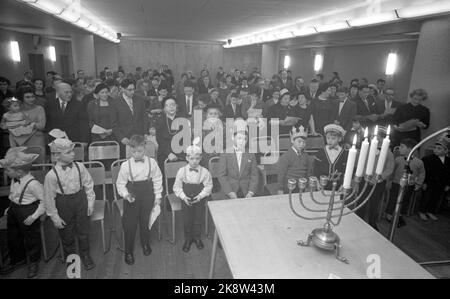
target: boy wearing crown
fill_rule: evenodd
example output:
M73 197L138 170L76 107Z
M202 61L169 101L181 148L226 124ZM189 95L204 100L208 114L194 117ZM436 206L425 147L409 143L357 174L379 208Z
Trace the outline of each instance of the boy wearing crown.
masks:
M89 244L89 233L90 217L94 210L95 194L93 189L94 185L91 175L82 163L74 162L74 143L68 139L66 134L58 129L50 131L50 135L55 138L49 145L51 151L52 157L56 162L53 168L46 174L44 184L44 195L47 214L52 220L59 233L61 240L65 259L70 255L76 253L75 238L78 239L79 250L84 267L87 271L93 269L95 265L90 255Z
M10 201L10 205L5 214L7 217L7 235L10 258L10 263L0 270L0 274L8 274L14 271L26 263L26 257L28 256L30 263L28 267L28 271L27 278L34 278L38 273L38 266L41 254L40 222L39 218L45 211L43 200L44 198L43 186L31 175L30 171L32 164L39 156L38 154L25 154L26 147L16 147L8 150L4 159L0 160L0 167L5 169L5 173L12 179L9 197Z
M290 133L292 146L288 151L281 156L279 161L278 184L278 194L283 194L288 193L287 183L289 179L293 179L297 180L301 178L308 178L313 174L314 168L314 158L306 153L304 151L306 145L307 133L302 125L299 128L293 127Z
M316 177L324 176L328 176L330 178L333 174L337 172L341 174L340 179L342 179L345 171L348 156L348 152L340 145L346 133L344 129L340 126L335 124L330 124L324 127L324 131L326 135L326 144L324 148L320 149L315 158L316 159L315 163L314 172ZM329 191L332 187L332 182L330 179L326 187ZM340 182L338 182L338 186L340 186Z
M194 242L199 251L204 248L201 238L201 226L204 215L205 201L211 194L213 185L212 178L210 171L200 165L202 154L202 150L199 145L201 139L197 137L194 141L193 145L189 146L186 151L186 158L188 165L179 169L177 173L173 188L175 195L181 199L183 203L183 214L184 224L185 242L182 248L184 252L189 252L191 246Z
M118 193L124 200L122 222L124 231L125 249L125 262L129 265L134 264L134 247L136 231L139 223L140 239L144 256L148 256L151 254L149 221L152 208L161 204L162 193L163 189L162 184L162 175L157 162L153 159L145 155L145 148L146 142L144 136L138 135L132 136L128 145L130 146L131 158L124 162L121 166L117 178L116 185Z

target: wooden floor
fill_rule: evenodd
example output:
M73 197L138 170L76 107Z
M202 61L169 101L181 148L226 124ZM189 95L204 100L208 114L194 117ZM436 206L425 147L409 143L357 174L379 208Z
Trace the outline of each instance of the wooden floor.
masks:
M91 228L92 233L91 240L91 253L97 267L87 273L83 268L81 277L91 279L95 278L102 279L114 278L129 279L203 279L208 278L211 254L212 240L204 238L205 248L199 252L194 245L189 253L184 253L181 249L183 241L182 234L182 220L179 214L177 220L177 243L173 245L164 240L158 242L156 230L152 231L152 254L148 257L144 257L137 237L135 257L136 261L135 266L128 266L123 259L123 253L117 249L118 243L115 237L111 242L111 250L104 255L102 251L100 224L93 224ZM450 260L450 218L440 215L438 222L421 222L416 215L406 219L408 225L398 230L396 237L395 244L411 257L418 262L437 260ZM40 275L36 278L45 279L66 279L66 269L59 259L56 257L47 263L41 262L40 267ZM219 249L216 263L215 278L220 279L227 279L232 278L223 250ZM425 268L437 278L450 278L450 266ZM8 276L0 276L0 279L15 278L26 278L26 267ZM55 236L52 232L51 222L47 224L49 246L55 243ZM384 219L380 225L380 231L386 236L389 229L388 223ZM167 229L168 225L165 225L164 235L166 239L169 235Z

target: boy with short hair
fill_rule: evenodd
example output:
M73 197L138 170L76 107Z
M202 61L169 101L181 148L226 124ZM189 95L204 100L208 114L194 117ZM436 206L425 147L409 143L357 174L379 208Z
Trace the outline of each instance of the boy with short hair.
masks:
M423 161L426 173L423 187L424 191L424 196L420 205L419 216L423 221L427 221L428 217L434 221L439 219L434 215L438 211L441 200L445 192L448 192L450 188L450 158L447 156L450 149L450 138L447 136L441 136L437 140L432 154L423 158Z
M346 133L344 129L340 126L336 124L330 124L324 127L324 131L326 135L326 144L324 148L320 149L316 156L316 160L314 169L315 171L315 176L319 178L320 176L324 175L330 177L336 172L341 173L340 179L338 182L338 186L340 186L345 172L348 155L348 151L341 147L341 143ZM331 190L332 186L332 182L330 179L325 189Z
M400 181L403 175L407 157L413 148L417 145L416 141L410 138L401 140L398 153L400 155L395 158L395 166L390 192L390 197L386 212L388 221L392 220L393 215L395 208L400 187ZM423 161L418 158L413 156L409 164L410 169L412 173L411 184L406 186L401 209L401 215L406 215L409 207L409 203L414 191L419 191L422 187L425 177L425 170ZM399 217L398 227L407 225L402 216Z
M162 193L163 189L162 184L162 175L157 163L155 160L145 155L145 146L146 144L144 136L138 135L133 135L130 140L129 146L132 157L122 164L119 171L116 183L118 193L124 200L124 207L122 221L125 238L125 262L129 265L134 264L134 246L136 230L139 223L140 237L141 243L143 250L143 254L148 257L151 253L150 240L149 220L152 208L161 204Z
M27 255L30 262L27 277L32 278L38 274L39 268L38 266L41 254L40 217L45 212L43 187L41 183L36 180L30 172L32 164L39 156L38 154L25 154L26 147L16 147L8 150L4 159L0 160L0 167L5 169L5 173L12 179L10 189L9 199L11 200L9 208L4 212L7 219L7 235L10 258L10 263L0 270L0 274L8 274L14 271L26 263Z
M297 180L300 178L308 178L314 173L314 157L309 156L304 150L306 146L307 133L303 126L297 128L293 127L290 133L292 146L288 151L281 156L279 161L278 186L278 194L284 194L288 193L287 183L289 179L293 179Z
M175 195L181 199L183 203L183 213L184 223L185 241L183 248L183 252L189 252L192 243L195 243L196 247L200 250L204 248L201 238L201 230L202 220L204 216L205 200L211 195L213 184L211 175L208 169L204 168L200 164L202 154L202 150L198 145L201 140L197 137L194 141L193 145L189 146L186 151L186 158L188 165L179 169L177 173L173 188Z
M46 174L44 184L44 192L47 215L51 218L60 235L65 258L72 254L76 254L75 239L77 236L81 259L86 270L94 269L95 265L90 255L89 248L89 233L90 217L94 210L95 194L93 189L94 185L93 179L83 164L74 161L75 154L73 149L75 144L70 141L65 133L55 128L49 135L56 138L49 146L53 157L56 162L55 166Z

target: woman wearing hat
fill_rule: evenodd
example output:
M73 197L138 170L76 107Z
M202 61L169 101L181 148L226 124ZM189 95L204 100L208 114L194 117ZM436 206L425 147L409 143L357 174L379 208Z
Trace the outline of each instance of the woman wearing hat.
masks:
M91 142L102 141L111 141L116 139L113 133L112 126L115 121L115 114L112 108L110 103L111 99L109 96L109 87L104 83L100 83L102 84L97 85L94 91L94 100L89 102L87 108L89 119L89 124L91 131Z

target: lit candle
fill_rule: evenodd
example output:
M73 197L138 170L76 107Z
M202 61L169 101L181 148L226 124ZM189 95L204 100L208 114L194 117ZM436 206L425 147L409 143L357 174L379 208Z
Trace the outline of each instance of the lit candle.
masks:
M368 130L366 127L364 136L365 140L362 143L357 166L356 175L358 177L362 177L363 175L365 164L366 164L367 156L369 148L368 134Z
M378 131L378 126L376 126L374 131L374 135L370 145L370 150L369 152L367 165L366 170L366 174L367 176L371 176L375 167L375 163L378 147L378 141L377 137Z
M343 188L346 189L350 189L351 187L351 183L357 154L356 146L357 138L356 134L355 134L352 147L349 151L344 179L343 184Z
M388 126L386 138L384 138L379 156L378 161L378 163L376 169L376 173L377 175L381 175L384 169L384 167L387 157L389 149L390 143L389 135L390 133L390 126Z

